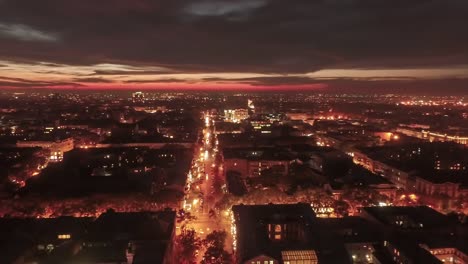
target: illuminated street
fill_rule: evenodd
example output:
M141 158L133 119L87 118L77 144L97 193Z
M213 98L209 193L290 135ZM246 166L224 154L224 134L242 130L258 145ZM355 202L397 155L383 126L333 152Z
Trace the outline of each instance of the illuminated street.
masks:
M215 230L225 230L228 235L226 242L226 250L232 253L232 239L230 229L230 216L226 213L216 212L214 207L217 200L221 199L222 190L215 190L214 181L216 177L222 177L217 174L215 169L217 165L215 159L217 151L217 142L214 125L214 122L209 114L204 113L204 121L205 125L203 129L202 139L200 140L201 146L197 151L192 170L193 175L189 175L188 180L188 186L189 190L186 194L183 205L184 209L197 219L190 221L187 225L188 230L192 228L203 238L208 234ZM201 261L204 252L200 252L197 262Z

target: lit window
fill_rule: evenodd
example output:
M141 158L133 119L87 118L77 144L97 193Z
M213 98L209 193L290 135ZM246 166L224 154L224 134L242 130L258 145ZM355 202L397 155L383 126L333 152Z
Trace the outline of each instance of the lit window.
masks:
M71 235L69 234L59 234L58 237L58 239L65 240L66 239L70 239L71 237Z
M275 232L281 232L281 225L275 225Z
M281 225L275 225L274 232L274 239L277 240L281 240L281 234L282 230Z

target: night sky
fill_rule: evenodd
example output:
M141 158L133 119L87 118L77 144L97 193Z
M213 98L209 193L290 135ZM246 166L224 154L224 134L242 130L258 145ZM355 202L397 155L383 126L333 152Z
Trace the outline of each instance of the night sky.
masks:
M98 88L167 89L254 89L267 90L297 89L304 90L384 92L415 91L429 93L448 92L468 94L468 0L230 0L4 0L0 0L0 88L72 88L83 89Z

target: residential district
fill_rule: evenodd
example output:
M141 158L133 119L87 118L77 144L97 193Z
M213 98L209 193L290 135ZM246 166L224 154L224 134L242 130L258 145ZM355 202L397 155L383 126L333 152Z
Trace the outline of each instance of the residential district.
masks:
M74 263L78 264L221 263L270 264L352 263L468 263L468 99L462 97L299 93L184 93L109 91L17 92L5 90L0 93L0 263Z

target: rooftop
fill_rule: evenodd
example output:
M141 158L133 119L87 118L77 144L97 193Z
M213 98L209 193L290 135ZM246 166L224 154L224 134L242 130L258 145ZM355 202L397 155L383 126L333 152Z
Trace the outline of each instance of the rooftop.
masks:
M294 159L294 155L286 149L280 148L269 148L263 147L265 148L231 148L223 150L223 155L225 159L237 159L260 160L273 160L286 161L290 161Z
M447 227L453 224L452 219L442 214L427 206L387 206L385 207L364 207L362 210L376 220L384 225L395 226L407 229L426 229Z
M267 205L237 205L232 208L237 229L238 252L242 261L248 260L260 255L268 255L280 261L283 251L300 250L313 250L312 240L310 236L310 228L311 222L316 218L310 204L300 204L275 205L271 204ZM271 225L275 227L280 226L279 237L272 237Z
M121 239L134 240L168 240L171 235L173 227L174 229L175 212L171 211L151 212L136 212L124 213L109 211L98 217L93 224L89 232L88 240L96 241L117 240Z

